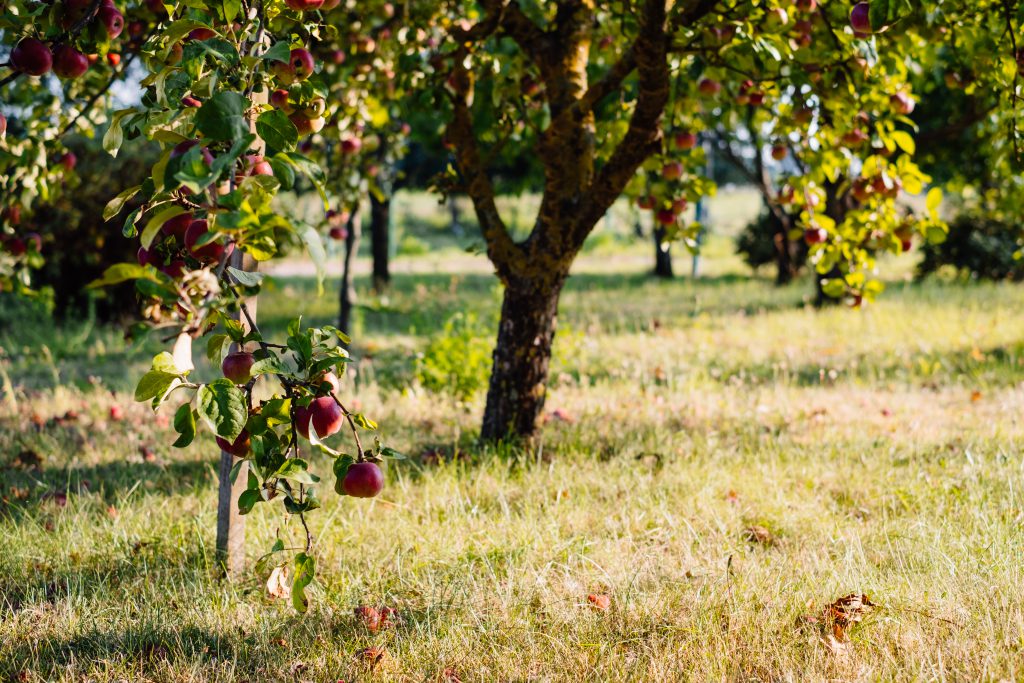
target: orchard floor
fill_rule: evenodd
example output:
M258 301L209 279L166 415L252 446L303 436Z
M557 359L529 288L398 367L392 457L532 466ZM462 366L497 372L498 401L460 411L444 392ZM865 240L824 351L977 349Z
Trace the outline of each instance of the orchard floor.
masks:
M319 576L306 617L267 595L265 574L254 570L237 583L218 581L214 571L215 463L209 438L176 452L170 427L130 400L131 379L145 363L146 349L126 349L111 330L23 331L4 340L7 402L0 418L0 681L219 681L1024 680L1024 293L1014 286L891 283L882 301L861 311L805 307L806 281L778 292L766 280L712 270L708 279L655 282L638 273L579 272L565 293L544 440L527 452L485 452L472 443L482 408L480 395L466 402L421 388L414 379L417 358L452 313L467 312L489 342L497 299L492 277L484 273L400 275L387 298L364 297L356 327L357 399L395 447L412 457L389 468L387 489L374 501L344 500L324 491L324 508L312 515ZM292 278L264 296L259 315L278 330L298 305L311 321L329 321L335 297L313 298L311 281ZM295 537L277 509L263 506L248 517L247 551L251 567L279 532ZM875 606L834 641L823 611L849 593L867 593ZM400 618L374 634L352 612L363 605L392 605ZM590 604L591 594L609 596L607 610ZM373 667L359 652L383 648ZM745 530L756 524L768 532L751 541ZM125 419L110 419L112 405L124 408Z

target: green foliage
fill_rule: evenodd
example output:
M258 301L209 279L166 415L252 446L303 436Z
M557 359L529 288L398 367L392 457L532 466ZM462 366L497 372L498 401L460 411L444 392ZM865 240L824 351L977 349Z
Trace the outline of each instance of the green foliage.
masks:
M473 313L456 313L445 322L443 331L430 339L417 359L416 378L427 389L436 392L449 394L460 401L468 401L479 391L486 387L490 370L492 342L486 337L487 329Z
M922 258L918 265L917 272L918 278L938 274L948 269L967 279L1024 281L1024 261L1021 257L1021 249L1024 244L1024 235L1018 222L999 218L976 209L959 214L950 224L948 238L941 243L923 245Z

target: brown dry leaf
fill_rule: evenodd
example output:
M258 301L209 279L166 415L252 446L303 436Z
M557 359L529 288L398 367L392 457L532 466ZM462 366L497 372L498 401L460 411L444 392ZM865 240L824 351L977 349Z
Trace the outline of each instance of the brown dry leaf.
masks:
M354 616L363 624L364 624L371 633L376 633L380 628L382 624L382 620L380 612L372 606L360 605L354 609Z
M444 668L439 677L439 681L442 683L462 683L462 679L454 667L449 666Z
M970 354L972 359L978 362L982 362L986 360L985 354L975 345L972 349Z
M278 638L271 641L271 644L275 645L284 649L288 649L288 642L283 638Z
M393 626L401 621L401 618L398 613L394 608L387 606L381 606L378 610L380 615L381 625L382 628Z
M291 585L288 574L288 570L286 566L275 567L271 573L266 585L269 596L274 599L286 599L290 597L291 593Z
M382 646L376 646L367 648L356 653L356 659L362 661L368 665L371 671L377 667L377 666L385 656L386 652Z
M826 607L824 613L824 622L831 627L832 634L840 643L844 643L848 640L847 633L848 628L854 624L861 622L864 617L875 605L866 594L852 593L838 599Z
M555 491L554 497L555 501L564 499L568 499L570 496L568 489L561 488Z
M744 529L744 536L747 541L751 543L757 543L765 545L772 545L775 541L775 537L766 527L758 525L753 525Z
M12 464L17 467L35 470L40 470L43 461L41 456L36 451L29 449L21 451L14 459Z
M604 611L609 609L611 602L610 597L606 594L602 594L592 593L587 596L587 600L595 609Z
M982 392L978 390L971 391L971 401L976 402L981 400L983 396Z

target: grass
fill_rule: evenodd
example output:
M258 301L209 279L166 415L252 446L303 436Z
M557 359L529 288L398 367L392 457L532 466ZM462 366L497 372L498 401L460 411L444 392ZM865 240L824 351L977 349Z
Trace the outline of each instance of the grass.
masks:
M312 515L319 566L311 610L304 618L266 594L266 571L231 584L215 579L212 556L216 477L210 438L182 452L170 448L170 428L125 394L152 347L126 348L114 330L81 325L49 330L43 320L5 332L3 368L12 386L0 416L0 611L0 680L114 681L561 680L1019 680L1024 678L1024 514L1022 293L1011 285L906 284L904 261L885 264L891 285L881 302L862 311L809 309L807 281L779 291L736 268L735 256L721 252L706 263L710 278L659 283L646 277L626 246L626 256L611 265L607 254L585 255L563 298L544 440L528 451L485 450L473 445L483 396L464 401L423 389L415 378L420 356L455 312L474 313L489 340L499 297L492 277L473 266L459 272L416 272L414 259L385 298L363 293L355 352L361 358L350 391L409 460L390 467L381 499L357 502L323 494L324 508ZM333 296L317 299L310 279L284 278L259 303L268 327L279 330L297 310L314 322L332 319ZM845 648L829 648L826 627L805 621L842 595L865 592L878 606L849 629ZM258 507L248 519L247 554L253 564L276 537L298 538L276 509ZM361 604L395 606L401 618L397 625L372 634L352 613ZM372 670L357 653L373 645L387 653ZM769 530L772 543L750 542L744 531L753 524ZM589 605L588 594L609 595L607 611ZM114 403L126 410L125 420L109 419Z

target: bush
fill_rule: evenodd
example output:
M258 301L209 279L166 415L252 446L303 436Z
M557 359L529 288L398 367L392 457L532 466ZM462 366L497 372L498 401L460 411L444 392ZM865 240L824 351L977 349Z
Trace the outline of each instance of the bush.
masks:
M78 157L74 177L68 179L66 188L51 204L39 206L31 220L34 229L42 235L45 264L34 276L36 286L52 289L54 305L57 313L65 316L82 311L89 303L90 297L97 297L95 313L102 319L109 320L135 312L136 302L134 287L130 284L95 292L85 289L86 285L103 273L108 266L118 262L135 261L138 242L122 236L122 224L127 213L139 205L133 201L108 223L101 217L107 202L128 186L148 176L155 159L149 149L135 144L126 145L116 159L100 148L99 140L78 139L68 144Z
M412 235L404 235L400 241L397 248L398 255L405 256L419 256L431 253L430 245L424 241Z
M425 388L432 391L449 393L460 401L467 401L487 385L490 370L492 344L489 338L489 332L473 314L457 313L447 320L441 333L431 338L417 362L416 377Z
M774 236L778 229L778 219L769 211L763 210L758 217L747 225L737 239L736 250L753 270L757 270L763 266L775 264L776 260L774 245ZM807 254L807 248L803 241L791 243L791 253L793 257L793 264L797 270L802 269L806 262Z
M960 215L950 223L947 238L944 242L937 244L926 243L922 248L922 260L918 263L917 274L920 279L949 266L962 276L976 279L1024 281L1024 260L1017 257L1022 245L1021 226L1001 219L987 216L975 210Z

